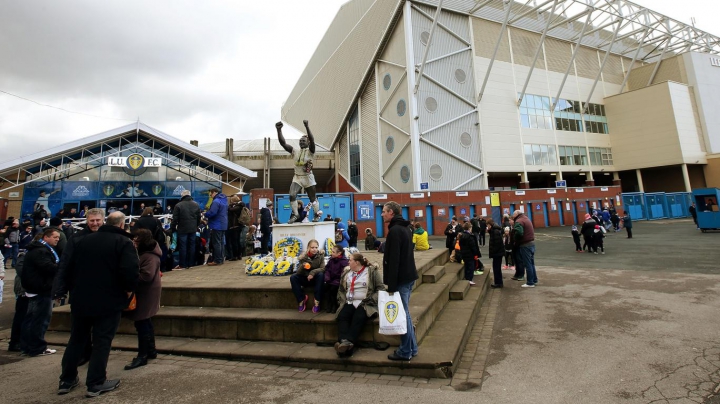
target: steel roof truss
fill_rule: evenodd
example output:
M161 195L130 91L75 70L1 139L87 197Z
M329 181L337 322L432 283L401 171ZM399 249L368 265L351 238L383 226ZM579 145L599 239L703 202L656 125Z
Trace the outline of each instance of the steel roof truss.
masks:
M554 111L569 74L572 69L578 52L580 48L580 44L584 36L585 29L588 27L592 19L592 11L594 10L589 10L585 24L584 24L577 42L574 46L572 56L562 80L558 90L557 95L554 100L551 100L553 104L552 103L551 111Z
M454 96L465 103L474 108L478 107L477 106L477 105L466 99L462 96L448 87L441 83L437 80L433 78L426 73L423 73L423 76L440 87Z
M461 36L445 25L438 21L437 20L437 25L444 30L449 34L457 39L463 43L467 46L471 45L467 40L461 37ZM428 13L416 6L417 5L411 4L412 8L419 12L423 16L432 21L436 20L434 17L429 15ZM430 37L428 40L428 45L426 46L426 50L430 45ZM439 5L442 6L442 0L441 0Z
M438 150L456 159L464 164L476 169L482 172L482 168L476 165L469 162L463 158L440 146L429 140L425 138L420 138L421 141Z
M502 25L498 39L497 39L492 58L491 59L478 97L478 104L482 99L483 95L495 60L496 60L498 50L503 37L507 29L508 20L512 9L512 4L504 3L504 7L507 8Z
M423 72L429 51L432 45L432 40L434 36L435 31L438 24L438 19L441 13L443 0L440 0L436 8L435 14L432 19L432 23L426 46L425 47L422 58L422 61L419 67L419 71L413 92L413 94L417 94L423 76Z
M549 27L553 18L549 17L541 36L540 41L537 48L527 76L521 93L517 102L518 107L520 105L525 94L532 74L540 54L543 48L544 41L546 37ZM552 9L550 13L551 17L553 15L559 0L552 0L554 1Z
M585 113L589 105L590 101L598 82L602 76L602 71L603 71L609 57L612 47L616 40L618 34L622 26L621 21L618 21L618 25L614 33L610 44L606 52L595 80L588 95L588 97L583 110L583 113Z

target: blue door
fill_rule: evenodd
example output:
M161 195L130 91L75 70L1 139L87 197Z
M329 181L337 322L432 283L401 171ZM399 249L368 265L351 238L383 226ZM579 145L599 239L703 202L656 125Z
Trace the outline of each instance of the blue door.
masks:
M402 215L405 220L409 220L409 208L407 207L403 207L402 210Z
M381 215L382 215L383 206L382 205L378 205L375 209L376 227L376 237L381 238L379 237L384 237L384 224L383 219Z
M454 206L450 206L448 209L449 215L449 219L451 219L454 215L455 217L455 210ZM451 220L448 220L448 224L450 221Z
M548 203L546 202L545 201L542 205L544 216L545 227L549 227L550 226L548 212Z
M350 195L333 195L334 203L335 217L340 217L345 223L349 219L354 221L353 217L352 200Z
M427 228L425 229L428 233L428 235L433 235L434 226L433 225L433 207L429 204L426 208L425 212L426 218L426 224Z

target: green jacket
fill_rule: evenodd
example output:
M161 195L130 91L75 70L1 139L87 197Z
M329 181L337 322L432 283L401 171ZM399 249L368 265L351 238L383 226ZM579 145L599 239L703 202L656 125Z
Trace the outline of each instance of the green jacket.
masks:
M377 265L372 263L367 267L368 273L368 290L366 298L362 302L360 306L364 308L369 319L378 312L378 291L381 290L385 291L387 288L383 283L382 272L378 270ZM343 271L341 278L337 297L338 305L338 309L336 312L336 318L347 302L347 276L351 271L348 265Z
M298 260L299 264L297 272L298 275L306 277L312 275L313 277L318 274L322 274L324 271L324 250L319 250L317 254L312 258L308 257L307 253L303 253ZM304 266L305 262L310 264L310 269L305 270Z

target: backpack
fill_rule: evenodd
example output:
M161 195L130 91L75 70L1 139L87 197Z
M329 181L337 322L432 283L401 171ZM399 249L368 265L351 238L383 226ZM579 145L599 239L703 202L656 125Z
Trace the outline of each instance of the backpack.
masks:
M244 207L239 217L238 218L238 223L249 227L251 224L251 216L248 208Z
M342 230L337 230L335 236L335 242L338 243L342 242L344 238L343 237Z

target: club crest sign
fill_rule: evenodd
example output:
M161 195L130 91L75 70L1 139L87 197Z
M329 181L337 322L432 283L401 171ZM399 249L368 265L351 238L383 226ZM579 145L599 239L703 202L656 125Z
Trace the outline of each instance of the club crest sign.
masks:
M163 190L163 189L162 185L156 184L157 185L153 185L151 189L154 195L158 196Z
M393 301L388 301L390 302L387 302L384 309L386 318L390 323L394 323L394 322L398 315L398 308L397 304Z
M103 185L102 191L105 196L110 197L113 193L115 189L116 188L112 185L105 185L104 187Z
M126 157L108 157L107 164L108 166L117 167L123 167L133 171L138 170L142 168L159 167L162 165L162 158L156 157L146 157L138 153L134 153Z

